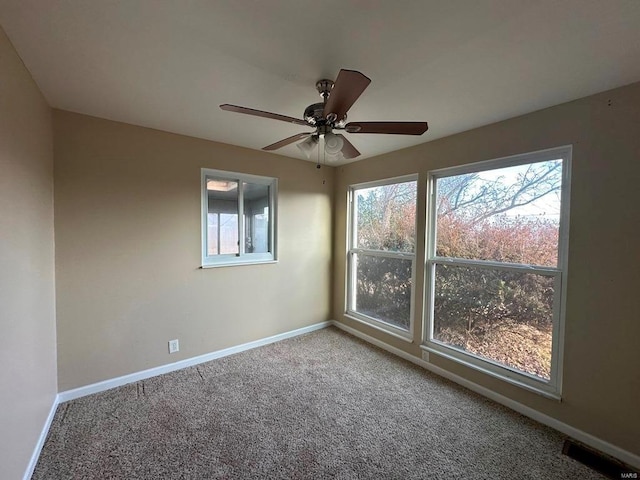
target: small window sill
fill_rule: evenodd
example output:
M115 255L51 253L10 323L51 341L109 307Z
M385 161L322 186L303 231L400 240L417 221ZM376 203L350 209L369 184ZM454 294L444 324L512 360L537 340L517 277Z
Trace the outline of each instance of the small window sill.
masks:
M247 261L224 262L212 264L204 264L200 266L200 269L206 269L222 267L246 266L250 265L273 264L278 263L278 260L249 260Z

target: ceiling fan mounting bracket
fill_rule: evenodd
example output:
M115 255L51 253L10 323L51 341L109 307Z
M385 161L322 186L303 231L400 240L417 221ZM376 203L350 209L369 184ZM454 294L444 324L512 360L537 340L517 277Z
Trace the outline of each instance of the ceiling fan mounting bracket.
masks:
M316 83L316 87L321 97L326 100L329 97L330 93L334 86L334 81L327 79L321 79Z

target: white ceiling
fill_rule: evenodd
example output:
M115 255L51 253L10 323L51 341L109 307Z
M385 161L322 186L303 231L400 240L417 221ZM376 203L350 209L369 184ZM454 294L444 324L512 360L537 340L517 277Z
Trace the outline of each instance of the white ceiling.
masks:
M429 122L430 130L422 136L346 134L363 155L358 160L428 141L640 80L640 0L231 0L225 1L123 0L0 0L0 22L50 104L57 108L256 149L305 130L300 126L222 111L218 104L230 103L301 118L305 107L320 100L314 86L319 78L335 78L340 68L359 70L372 79L372 83L349 112L349 121L400 120ZM294 144L277 152L295 158L304 158Z

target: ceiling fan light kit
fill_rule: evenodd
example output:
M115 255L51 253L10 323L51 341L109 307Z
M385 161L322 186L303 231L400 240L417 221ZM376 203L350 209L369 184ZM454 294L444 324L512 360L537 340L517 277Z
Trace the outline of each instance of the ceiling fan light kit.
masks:
M421 135L428 130L428 122L355 122L347 123L347 112L372 81L358 71L341 69L335 82L328 79L319 80L316 84L316 88L323 101L309 105L304 111L302 119L229 104L219 105L223 110L277 120L298 125L312 127L316 131L297 134L262 148L271 151L301 140L296 146L309 158L320 138L323 137L325 153L335 159L342 157L349 159L359 156L360 152L341 134L335 134L333 130L342 130L351 134L360 134L364 133L375 134Z
M344 145L344 142L341 137L337 135L332 132L329 132L324 135L325 147L325 152L329 155L335 155L340 154Z
M312 153L316 146L320 142L318 136L314 135L309 135L307 139L295 145L305 154L305 155L309 160Z

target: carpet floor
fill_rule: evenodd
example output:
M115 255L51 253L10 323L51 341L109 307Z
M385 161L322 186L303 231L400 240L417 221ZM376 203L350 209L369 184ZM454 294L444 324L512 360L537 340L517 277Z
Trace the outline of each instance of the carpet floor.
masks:
M315 332L61 404L56 414L32 479L249 479L253 478L282 479L334 478L343 479L602 479L600 474L561 454L563 436L557 432L332 327Z

